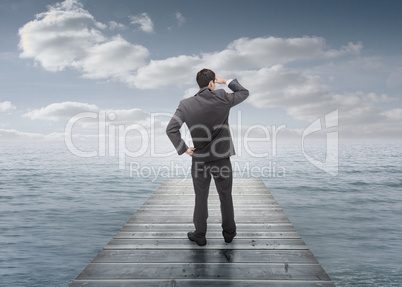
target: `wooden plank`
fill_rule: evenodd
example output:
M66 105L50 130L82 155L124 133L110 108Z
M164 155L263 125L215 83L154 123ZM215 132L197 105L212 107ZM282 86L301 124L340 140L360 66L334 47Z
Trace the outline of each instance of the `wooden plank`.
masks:
M181 216L154 216L150 217L145 215L135 214L128 222L135 222L139 220L145 223L162 223L166 222L177 223L185 223L192 222L193 220L192 214L188 214ZM237 222L247 223L246 222L252 223L263 222L261 223L274 222L290 222L286 215L276 214L278 215L267 216L263 217L253 216L246 216L235 218ZM221 222L221 216L210 216L208 219L208 223L217 223Z
M260 189L262 188L254 189L246 189L242 188L240 189L233 189L232 191L232 195L237 196L237 195L250 196L270 196L270 195L266 193L266 189ZM194 191L192 187L191 188L181 189L165 189L157 190L159 191L152 193L155 195L183 195L181 196L190 195L194 195ZM219 194L216 190L210 189L209 195L214 196Z
M178 250L151 250L137 249L135 250L102 250L92 262L93 263L151 263L155 262L176 263L185 263L189 262L196 263L226 263L230 262L237 263L281 263L286 262L310 264L319 264L313 255L310 250L259 250L227 249L223 250L213 249L191 249L176 251Z
M262 188L251 189L249 188L236 188L232 190L232 195L237 196L273 196L269 194L267 194L266 189ZM160 189L152 194L155 195L194 195L194 190L191 186L190 188L179 189L175 188L169 189ZM218 195L218 193L216 189L210 189L209 195L212 196Z
M175 196L165 195L167 196L150 197L147 202L152 203L150 204L164 205L167 203L175 203L180 206L185 205L193 206L195 201L195 195ZM267 197L257 197L253 198L248 196L240 196L233 197L234 206L239 205L257 205L261 206L262 205L273 204L277 203L273 198ZM208 199L209 204L213 204L214 205L219 206L219 202L218 197L209 196L209 201ZM240 197L245 197L241 199Z
M258 186L265 187L265 185L261 178L235 178L234 181L234 186L239 187L243 186L247 187L251 187ZM191 179L166 179L161 185L160 187L164 187L183 186L187 186L191 187L193 186L192 181ZM214 186L213 179L211 182L211 187L213 187Z
M199 246L190 241L186 238L180 239L113 239L103 248L107 250L132 249L176 249L174 250L188 249L242 249L283 250L295 249L299 250L308 249L303 240L301 239L237 239L230 244L225 243L223 239L208 239L207 246Z
M176 209L185 210L193 210L194 208L194 201L192 204L188 204L176 205L175 204L165 205L160 202L159 204L155 204L151 205L145 203L139 208L144 210L147 209L157 209L172 210ZM274 208L280 208L279 204L275 202L274 204L274 202L270 204L261 205L263 204L247 205L243 205L235 204L234 207L236 211L239 210L256 210ZM220 210L220 206L217 204L209 202L208 209L209 210Z
M195 197L194 191L193 193L179 194L176 193L174 194L165 193L161 194L153 194L148 198L151 199L165 199L165 198L185 200L193 200ZM240 201L252 199L262 199L260 198L275 200L273 196L268 194L253 195L247 194L237 194L237 195L233 197L237 199ZM218 193L209 192L209 198L212 199L217 199L218 197Z
M113 287L126 286L192 286L223 286L246 287L257 286L308 287L312 286L333 287L334 285L295 229L280 206L269 192L261 179L234 179L233 197L237 227L237 238L230 244L224 242L222 235L220 205L216 189L212 183L210 188L207 245L201 247L187 239L187 232L193 230L192 218L194 203L194 192L191 180L171 179L163 182L89 265L81 273L70 286L74 287L81 286Z
M168 238L173 239L181 239L186 237L187 232L177 231L169 231L161 232L159 231L155 232L144 231L140 232L119 232L113 239L141 239L150 238L154 239L157 238L164 239ZM244 232L238 231L236 238L241 239L252 239L256 238L277 239L293 239L300 238L300 235L296 232ZM222 238L222 233L217 231L208 232L208 238L210 239L214 238L215 239Z
M138 211L130 218L128 222L136 221L145 222L158 222L162 223L167 221L171 221L178 222L187 221L189 217L192 223L193 211L191 210L185 210L171 210L170 213L156 210L148 211ZM289 222L289 221L285 213L281 210L277 210L277 212L272 212L264 211L266 212L251 211L239 212L235 214L235 221L245 221L249 222L250 218L256 222L269 222L273 220L278 221L276 220L281 219L285 222ZM216 219L220 220L221 216L220 211L211 210L207 213L209 213L208 222L214 223Z
M261 212L265 213L278 211L279 212L283 212L283 209L277 204L273 204L271 205L234 205L234 210L235 208L236 213L240 214L246 212L261 213ZM139 208L136 212L156 211L160 210L170 212L170 211L179 210L183 213L189 211L194 211L194 203L188 205L144 205ZM220 205L208 203L208 209L209 213L213 212L220 213Z
M182 231L186 233L194 229L194 225L191 223L163 223L165 224L157 223L140 223L135 222L131 223L126 223L121 230L126 232L141 231L157 232L174 231ZM241 231L248 232L257 230L262 232L277 231L295 231L294 226L289 222L285 223L264 223L260 224L248 223L247 224L241 223L237 223L237 228L239 232ZM208 232L213 231L222 231L221 224L214 223L210 223L208 226Z
M174 190L176 189L168 190L161 190L158 192L153 193L156 195L182 196L187 195L194 195L194 191L191 187L187 189L183 190ZM262 189L254 190L248 190L240 189L238 190L233 190L232 193L233 196L262 196L267 196L266 192L267 191ZM209 196L217 196L218 194L216 190L210 190Z
M192 215L193 211L193 208L173 209L158 209L140 208L136 213L136 215L147 216L182 216L186 213ZM277 215L286 216L281 208L269 208L265 209L236 209L236 218L240 218L244 216L273 216ZM208 212L210 217L213 216L221 216L221 212L220 209L209 209Z
M300 280L317 280L317 278L324 281L329 281L329 278L320 265L316 264L301 264L265 263L262 268L261 264L251 263L232 263L228 264L212 263L171 263L167 264L161 263L90 263L77 278L79 280L83 279L88 280L95 279L99 280L116 279L151 279L155 278L196 279L201 277L205 279L247 279L252 278L255 280L283 280L287 279Z
M189 206L194 205L194 198L185 199L173 198L166 197L165 199L159 199L151 198L147 200L144 204L145 205L177 205L179 206L184 205ZM240 201L240 200L235 197L234 196L233 201L235 206L237 205L241 206L242 205L252 205L254 204L259 206L268 204L269 205L275 204L277 202L273 199L267 198L246 198ZM220 205L218 202L209 200L211 201L209 201L212 206L216 206L219 207Z
M256 287L260 286L281 287L336 287L331 281L309 281L287 280L286 281L280 280L242 280L202 279L160 279L138 280L123 280L94 280L74 281L69 287L149 287L203 287L207 286L214 287Z

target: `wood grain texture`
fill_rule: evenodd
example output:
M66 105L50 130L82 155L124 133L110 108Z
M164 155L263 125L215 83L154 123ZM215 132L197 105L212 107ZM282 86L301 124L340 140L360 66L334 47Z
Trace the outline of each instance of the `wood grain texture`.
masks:
M237 234L232 243L225 243L222 236L219 198L212 182L210 190L207 246L200 247L187 239L187 232L193 230L192 218L194 202L194 192L191 180L173 179L165 180L87 267L77 277L69 286L74 287L85 286L89 287L162 286L219 286L250 287L259 286L308 287L312 286L333 287L334 285L267 188L261 179L234 179L233 196Z

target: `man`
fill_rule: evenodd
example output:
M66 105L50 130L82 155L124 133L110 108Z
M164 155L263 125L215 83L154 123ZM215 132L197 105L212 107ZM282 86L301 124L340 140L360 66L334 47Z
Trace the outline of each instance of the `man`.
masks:
M208 69L204 69L198 72L196 79L200 89L196 95L190 98L182 100L167 127L166 132L176 149L179 155L185 153L193 157L191 171L195 195L195 203L193 219L195 231L188 233L188 238L201 246L206 245L206 238L208 211L208 200L209 188L212 174L220 198L222 221L222 234L226 242L230 243L236 235L236 225L234 219L234 214L232 196L232 169L230 158L235 152L229 129L228 119L230 108L245 100L249 94L248 90L241 86L237 80L228 80L218 76L212 71ZM181 137L180 129L183 123L186 123L191 135L194 147L188 147ZM226 84L234 93L228 93L222 89L215 90L215 84Z

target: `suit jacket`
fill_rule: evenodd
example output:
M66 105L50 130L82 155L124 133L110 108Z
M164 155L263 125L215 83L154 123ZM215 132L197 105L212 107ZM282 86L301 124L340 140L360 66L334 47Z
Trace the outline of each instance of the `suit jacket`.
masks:
M235 154L234 147L231 136L228 122L229 112L231 108L245 100L249 96L249 91L240 85L240 83L235 79L229 83L229 87L234 93L228 93L222 89L212 91L207 87L201 89L195 96L185 99L180 102L175 114L170 121L166 129L166 133L176 149L179 155L183 154L188 148L181 136L180 129L184 122L189 129L195 149L193 153L193 159L206 162L229 157Z

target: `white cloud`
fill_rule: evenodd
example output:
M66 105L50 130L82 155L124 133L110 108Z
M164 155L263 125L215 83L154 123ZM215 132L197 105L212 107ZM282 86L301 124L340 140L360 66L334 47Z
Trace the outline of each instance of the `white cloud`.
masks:
M331 84L332 86L342 88L346 90L359 90L363 86L367 90L376 89L381 86L385 86L385 80L392 71L393 70L392 65L387 65L383 58L377 57L363 57L359 55L334 60L330 59L327 61L321 61L315 65L310 65L303 70L304 73L315 74L320 75L323 79L325 81Z
M201 68L208 67L221 73L229 73L233 75L240 75L245 71L250 70L256 72L260 69L267 68L277 65L281 65L292 62L339 57L348 53L356 53L361 49L361 45L351 43L337 51L327 49L325 39L317 37L287 38L265 37L251 39L245 38L241 38L232 42L224 50L217 52L191 56L183 55L172 57L162 60L151 60L149 64L137 70L137 74L128 79L130 84L138 88L145 89L152 89L164 87L170 85L178 85L194 83L194 79L187 75L195 75ZM151 83L149 79L156 80Z
M30 133L18 131L14 129L0 129L0 140L42 140L46 137L44 135L36 133Z
M97 106L85 103L73 102L64 102L60 103L54 103L40 109L31 111L22 116L27 117L33 120L58 121L63 120L67 120L73 116L79 113L86 112L96 112L99 110Z
M59 121L67 121L76 115L87 112L96 113L92 119L80 120L77 124L85 128L89 128L98 127L98 120L105 120L108 124L119 125L139 124L146 128L150 128L151 124L151 113L136 108L130 109L102 109L95 105L86 103L76 102L63 102L59 103L53 103L40 109L33 110L23 115L33 120L42 120L50 122ZM155 118L155 124L160 127L162 121Z
M137 70L137 74L128 79L128 83L138 88L145 89L156 89L167 86L176 86L187 85L195 82L195 76L202 62L198 56L180 56L164 59L166 60L151 60L149 64Z
M402 131L402 127L398 124L402 119L402 109L397 109L388 111L384 111L376 105L376 100L382 97L372 93L366 94L362 92L355 93L335 94L327 95L314 102L307 102L301 105L288 106L285 111L294 118L306 121L310 123L317 119L334 110L339 110L339 125L338 130L342 136L361 136L376 137L380 136L397 137ZM384 97L388 100L388 96Z
M203 58L207 61L212 64L218 69L225 69L229 70L234 69L239 70L255 69L298 61L303 61L316 59L338 57L350 53L358 52L357 48L350 49L343 47L339 50L328 50L325 39L318 37L286 38L268 37L253 38L255 39L241 38L230 43L226 49L220 52L209 54L205 54ZM351 43L347 46L357 46L361 47L361 45Z
M247 102L258 108L282 108L292 118L306 122L311 122L334 110L339 110L340 131L351 135L362 134L369 135L372 127L374 133L378 133L378 124L386 125L389 131L395 125L390 122L399 116L399 111L384 113L375 103L395 101L395 99L383 94L357 92L353 93L340 93L326 83L320 76L307 73L308 71L285 67L284 64L299 61L330 60L336 57L358 54L362 47L360 43L356 44L351 43L336 50L327 48L324 38L310 37L287 39L268 37L270 38L240 39L233 42L225 49L219 52L188 56L184 55L150 62L147 66L138 69L137 74L131 78L132 84L138 88L149 89L167 86L195 85L195 79L187 75L195 75L202 67L209 67L223 75L239 77L240 81L251 91ZM196 92L196 88L187 88L184 93L184 97L190 97ZM369 64L374 62L362 59L362 62ZM367 69L372 69L372 65L366 66Z
M378 95L374 93L370 93L366 96L374 103L385 102L391 102L396 100L396 98L392 98L385 94L379 95Z
M249 104L259 108L282 108L289 115L295 119L309 122L335 109L339 109L340 121L344 128L357 133L369 133L370 127L374 129L385 126L388 131L397 131L396 125L401 115L400 109L385 111L378 107L377 103L385 103L396 100L388 95L365 92L342 92L337 89L337 83L353 78L354 87L366 86L379 81L391 88L396 88L401 85L401 68L390 70L376 57L364 58L359 55L363 47L361 43L349 43L337 49L328 46L325 39L320 37L281 38L277 37L239 38L220 51L171 57L159 60L150 60L148 48L130 43L120 36L106 37L102 31L106 29L115 30L126 28L123 24L112 21L106 25L99 22L75 0L67 0L49 7L48 11L37 15L35 19L19 29L21 53L20 57L33 59L48 71L59 71L70 68L79 71L85 78L96 79L117 80L139 89L156 89L172 86L183 88L185 98L193 95L196 91L195 74L204 67L211 68L222 76L237 77L250 91ZM24 117L53 121L65 120L77 113L84 111L99 111L98 106L81 103L66 102L53 104L43 108L26 113ZM117 118L115 123L127 123L131 121L148 122L150 115L144 111L132 109L130 110L115 110ZM153 22L147 13L131 16L131 23L146 33L154 33ZM185 17L178 11L174 16L178 26L185 24ZM2 102L0 106L0 111L14 109L10 102ZM350 56L347 61L335 61L335 58ZM308 68L296 68L303 64L307 64ZM378 77L379 73L388 76Z
M116 21L110 21L109 24L109 29L112 30L125 30L126 28L126 26L124 24L115 22Z
M8 112L12 110L14 110L17 108L13 105L12 105L10 101L6 101L4 102L0 102L0 112Z
M109 109L105 112L108 116L109 122L115 124L113 125L126 124L124 125L136 123L138 124L142 124L146 126L149 126L150 117L149 113L142 110L140 109L134 108L132 109L125 110L119 109L120 110L113 109Z
M149 53L147 49L141 46L132 45L122 38L118 36L105 43L100 44L93 47L90 54L78 64L80 69L83 71L83 76L87 78L98 79L115 78L123 80L130 76L130 72L144 65Z
M150 113L140 109L135 108L131 109L103 109L91 104L75 102L65 102L61 103L54 103L40 109L34 110L25 114L24 116L34 120L43 120L48 122L57 121L64 121L65 125L64 132L53 133L49 135L24 133L14 130L0 130L0 139L27 139L64 140L65 137L71 137L75 140L81 141L94 140L96 144L98 137L113 137L116 135L133 139L138 139L144 136L149 140L153 139L159 143L167 139L165 132L167 122L174 114L168 114ZM79 113L90 112L90 114L81 114Z
M154 25L151 19L148 15L147 13L143 13L135 16L130 16L130 20L132 25L139 25L139 29L147 33L154 33Z
M141 67L131 79L131 83L138 88L150 89L168 86L195 85L195 79L187 75L195 75L202 67L208 67L228 77L236 76L251 91L247 102L258 108L283 108L288 115L297 120L311 122L334 110L339 110L339 129L343 134L372 136L389 133L390 135L402 129L395 124L400 115L400 110L384 111L376 104L397 100L387 95L361 92L340 92L335 88L327 84L319 75L311 73L306 69L287 68L285 64L302 61L307 62L331 60L348 55L358 55L362 48L361 44L350 43L337 50L328 48L323 38L309 37L286 39L270 37L250 39L243 38L230 43L226 49L217 52L191 56L185 55L150 62L147 66ZM356 61L368 73L381 65L378 59L357 57ZM196 90L188 87L183 94L188 98Z
M339 94L334 92L333 88L327 85L323 84L320 77L310 75L306 75L294 69L287 69L282 66L276 66L269 68L264 68L257 71L245 71L241 77L242 81L250 85L250 96L246 101L257 108L281 108L285 110L288 115L295 119L307 122L311 122L334 110L339 110L340 122L346 129L353 126L368 126L373 123L386 120L382 114L382 110L376 105L377 103L395 101L395 99L384 94L380 95L373 93L366 93L360 92Z
M346 54L356 54L362 49L361 44L350 43L337 50L328 48L324 39L319 37L283 38L271 37L261 37L252 39L241 38L232 42L222 51L197 55L182 55L161 60L152 60L148 62L149 52L145 47L129 43L119 35L108 39L101 31L105 29L115 29L124 28L124 25L112 21L107 25L97 22L89 12L83 9L82 5L77 0L68 0L49 7L47 12L38 14L35 20L28 23L18 30L21 38L19 45L22 50L20 57L25 58L32 58L48 71L59 71L70 68L80 71L84 77L94 79L118 80L126 83L131 86L143 89L155 89L171 85L183 86L194 83L194 79L187 76L196 73L200 68L207 67L234 75L246 70L256 71L276 65L283 65L290 62L339 57ZM130 16L131 24L138 25L144 32L153 32L153 23L148 14L144 13L136 16ZM178 11L175 15L178 25L183 24L186 18Z
M89 12L83 9L81 4L74 0L68 0L48 7L48 11L38 14L34 21L29 22L19 29L20 40L19 45L21 51L20 58L32 58L48 71L61 71L67 68L75 69L83 73L84 77L96 79L114 79L121 80L146 63L149 53L145 47L131 44L119 36L110 39L103 35L101 30L106 29L107 25L97 22ZM120 70L116 68L120 64Z
M64 142L65 140L65 132L55 132L48 134L25 132L13 129L0 129L0 141L22 141L20 140L29 141L33 140L38 141L50 141L55 142L53 141ZM97 135L77 133L72 135L74 141L83 141L87 142L89 140L93 140L96 144L98 137L97 139Z
M186 22L186 18L179 12L178 11L175 15L175 17L177 21L177 25L180 27Z
M329 91L329 87L321 83L319 77L310 75L305 75L294 69L288 69L280 65L269 68L264 68L254 71L244 71L241 76L242 80L250 86L251 94L248 100L249 103L258 108L270 107L285 107L299 106L306 102L310 103L320 99L321 96L325 96Z
M340 50L334 50L334 49L326 51L324 54L327 57L332 58L341 56L345 55L350 54L358 55L362 49L364 47L363 46L360 42L356 43L349 42L348 45L344 46L342 46Z
M385 116L388 119L395 122L401 123L402 121L402 110L401 108L397 108L395 109L394 109L382 112L381 115Z

